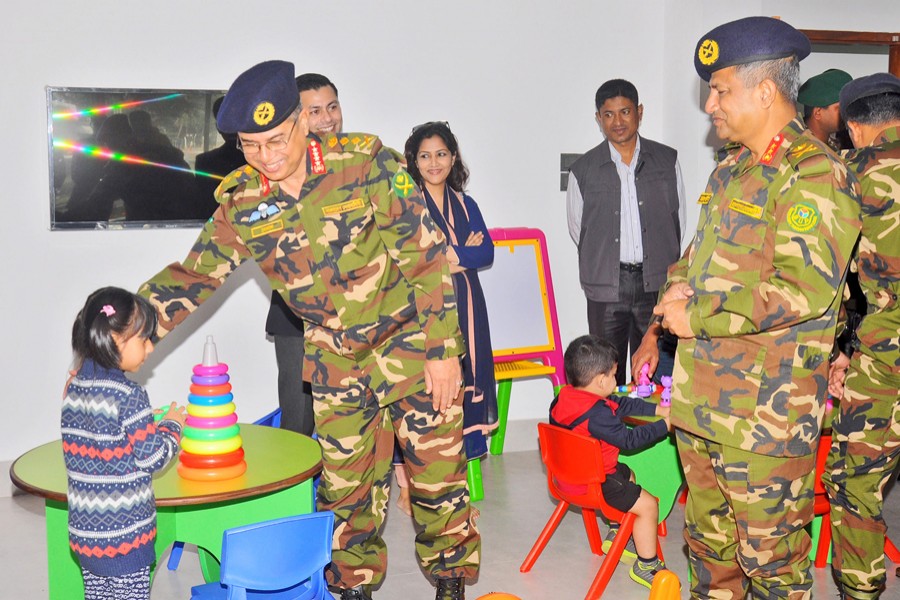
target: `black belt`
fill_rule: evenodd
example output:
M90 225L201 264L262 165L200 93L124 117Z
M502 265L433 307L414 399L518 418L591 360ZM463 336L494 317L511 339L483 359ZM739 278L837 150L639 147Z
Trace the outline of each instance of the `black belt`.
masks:
M626 263L620 262L620 270L625 271L631 272L635 272L642 271L642 263Z

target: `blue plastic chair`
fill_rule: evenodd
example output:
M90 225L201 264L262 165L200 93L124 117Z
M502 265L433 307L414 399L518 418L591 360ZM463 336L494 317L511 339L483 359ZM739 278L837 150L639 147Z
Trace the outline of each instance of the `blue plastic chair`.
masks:
M221 573L220 581L192 587L190 600L251 600L256 598L270 600L333 600L325 582L324 569L331 560L332 533L334 516L331 510L283 518L226 530L223 535Z

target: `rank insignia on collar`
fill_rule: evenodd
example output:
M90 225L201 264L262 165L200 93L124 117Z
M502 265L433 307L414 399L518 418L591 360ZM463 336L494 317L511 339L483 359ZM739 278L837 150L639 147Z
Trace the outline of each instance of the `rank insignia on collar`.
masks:
M711 193L703 193L699 195L698 204L704 205L708 204L711 199L712 195Z
M318 175L325 174L327 170L324 162L321 144L316 140L309 140L308 147L308 158L311 172Z
M280 212L280 209L275 205L270 205L265 202L263 202L258 205L257 210L252 212L249 218L249 223L253 223L260 220L264 220L271 216Z
M406 198L413 194L415 189L415 185L410 175L406 171L402 170L394 174L391 182L393 190L399 198Z
M762 155L759 160L760 163L765 165L770 166L784 138L780 133L773 138L763 154Z
M796 204L789 209L787 215L787 220L790 227L795 231L799 233L804 233L813 229L817 224L819 220L819 213L815 206L802 202Z

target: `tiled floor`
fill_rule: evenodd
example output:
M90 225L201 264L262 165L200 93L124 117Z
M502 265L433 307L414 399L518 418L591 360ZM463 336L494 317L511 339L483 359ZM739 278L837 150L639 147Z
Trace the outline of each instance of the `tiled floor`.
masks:
M512 593L524 600L565 600L582 599L603 559L590 554L580 515L574 511L568 514L529 574L520 574L518 568L553 509L553 504L547 495L545 478L537 451L526 451L491 457L484 463L485 500L477 504L482 513L478 523L483 536L483 563L479 580L467 588L467 597L471 600L493 591ZM47 574L42 501L26 495L18 495L11 498L0 498L0 530L3 542L0 546L0 599L38 599L47 597ZM427 600L434 597L433 589L417 566L413 550L413 527L411 521L391 504L385 537L391 552L387 579L375 595L376 600L415 599ZM153 600L189 598L191 586L202 582L195 550L188 545L178 571L170 572L163 565L156 574L152 595ZM687 575L684 543L680 531L683 520L682 506L677 504L668 519L669 535L663 539L663 549L668 565L686 583ZM646 600L648 590L631 581L624 567L616 570L604 596L618 600ZM814 598L834 598L836 593L828 569L813 569ZM894 532L900 532L900 492L888 497L888 523ZM888 589L882 597L888 600L900 598L900 580L894 576L895 565L888 562Z

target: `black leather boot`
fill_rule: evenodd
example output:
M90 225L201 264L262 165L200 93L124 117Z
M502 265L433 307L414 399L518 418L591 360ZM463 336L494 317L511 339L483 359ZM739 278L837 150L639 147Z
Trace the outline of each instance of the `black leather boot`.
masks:
M436 578L435 580L437 589L436 594L436 600L465 600L465 579L461 577L459 578Z
M353 588L340 590L340 600L372 600L369 586L360 585Z

